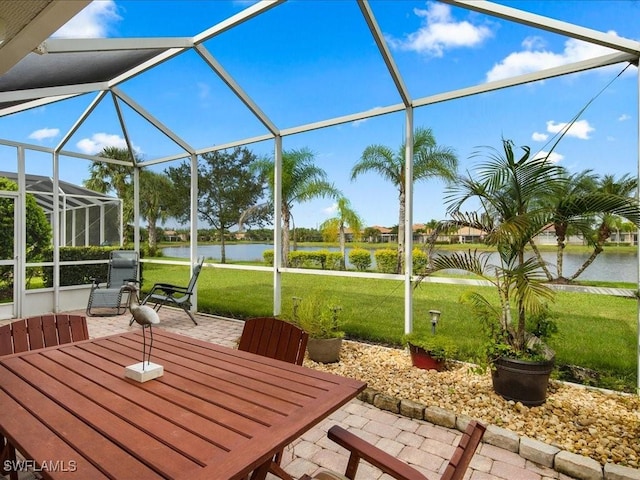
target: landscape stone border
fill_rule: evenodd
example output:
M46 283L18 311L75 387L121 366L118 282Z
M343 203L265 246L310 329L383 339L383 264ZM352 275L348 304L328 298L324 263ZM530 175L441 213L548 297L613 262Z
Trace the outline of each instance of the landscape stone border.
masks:
M510 430L493 425L487 425L487 429L483 438L483 442L518 454L522 457L535 463L580 480L640 480L640 469L633 468L610 463L602 465L597 461L589 457L569 452L548 444L525 436L521 436ZM441 407L425 405L411 400L401 399L382 393L371 388L367 388L358 395L358 399L381 409L407 417L426 421L439 426L464 431L472 418L465 415L458 415Z

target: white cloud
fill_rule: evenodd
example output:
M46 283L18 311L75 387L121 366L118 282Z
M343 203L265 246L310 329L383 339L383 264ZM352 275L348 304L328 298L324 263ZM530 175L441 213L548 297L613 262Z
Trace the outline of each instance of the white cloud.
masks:
M630 115L626 114L622 114L618 119L618 121L626 121L631 119Z
M358 127L369 120L369 118L365 118L365 119L356 120L352 122L351 123L352 126L356 128ZM382 108L383 107L377 106L370 109L369 108L368 112L371 112Z
M553 163L557 163L564 159L564 156L560 154L555 152L555 151L550 153L545 151L541 151L534 155L534 159L536 159L543 158L548 156L548 160Z
M535 141L540 142L545 141L548 139L548 135L544 133L536 132L535 131L532 135L532 139Z
M585 140L590 139L589 134L596 130L589 123L587 120L579 120L572 124L568 129L565 134L567 136L573 137ZM566 122L561 122L557 123L553 120L547 121L547 131L555 134L563 131L570 125Z
M94 133L91 137L80 140L77 144L77 146L84 154L95 155L101 152L106 147L113 147L126 149L127 147L125 140L118 135L103 133ZM140 153L141 149L134 145L133 148L135 153Z
M40 141L51 138L54 138L58 136L60 132L60 130L56 128L42 128L31 133L28 138Z
M427 1L427 9L414 9L414 13L422 19L422 24L418 30L407 35L402 39L398 39L388 36L387 40L392 48L411 51L436 57L441 57L446 49L477 46L492 35L491 30L485 26L474 25L467 21L457 21L452 17L450 6Z
M521 45L527 50L543 49L546 45L544 39L538 36L531 36L524 39Z
M53 36L55 37L76 38L105 38L111 29L112 24L122 19L118 13L118 9L114 0L96 0L91 3L57 31Z
M337 203L333 203L332 205L323 209L322 212L327 215L332 215L337 212L338 205Z
M206 99L210 98L210 94L211 90L210 86L207 83L203 82L197 82L196 84L198 92L198 97L203 100Z
M522 43L523 51L514 52L495 65L487 74L485 79L489 82L555 67L604 55L615 51L608 48L574 39L570 39L565 42L563 52L557 53L546 50L544 45L538 37L528 37ZM617 35L612 30L608 34Z

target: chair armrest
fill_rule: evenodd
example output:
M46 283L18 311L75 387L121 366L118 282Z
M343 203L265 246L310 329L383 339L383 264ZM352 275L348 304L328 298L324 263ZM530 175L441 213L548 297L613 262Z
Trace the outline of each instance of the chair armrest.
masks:
M156 283L152 288L149 293L149 295L154 293L154 292L159 290L169 294L174 293L184 293L184 294L188 293L187 288L185 287L164 283Z
M350 451L350 456L345 475L349 478L354 479L360 459L364 460L386 473L399 480L429 480L424 475L403 462L337 425L335 425L328 430L328 438Z

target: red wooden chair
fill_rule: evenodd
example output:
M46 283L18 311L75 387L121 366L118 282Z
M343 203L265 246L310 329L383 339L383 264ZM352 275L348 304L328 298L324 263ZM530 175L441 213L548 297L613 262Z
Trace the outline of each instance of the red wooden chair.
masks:
M58 314L49 314L41 316L36 316L25 319L16 320L0 327L0 356L69 343L89 339L86 317L78 315Z
M302 366L308 340L308 333L296 326L286 321L271 317L259 317L246 320L237 349ZM269 472L283 479L291 478L280 466L283 452L278 452L272 461Z
M0 326L0 356L32 350L85 340L89 339L86 317L78 315L56 314L50 314L22 319ZM15 466L16 455L14 446L0 434L0 476L7 473L4 468L5 460L13 461ZM18 480L17 471L13 470L9 472L10 480Z
M364 460L397 480L428 480L428 478L402 461L367 442L355 435L336 425L330 428L328 432L328 437L335 442L350 451L350 456L344 476L330 471L321 471L313 477L305 475L299 480L354 480L360 460ZM484 434L486 427L477 421L470 421L440 480L462 480L474 454Z
M237 349L298 365L302 365L308 340L308 334L298 327L286 321L271 317L259 317L246 320Z

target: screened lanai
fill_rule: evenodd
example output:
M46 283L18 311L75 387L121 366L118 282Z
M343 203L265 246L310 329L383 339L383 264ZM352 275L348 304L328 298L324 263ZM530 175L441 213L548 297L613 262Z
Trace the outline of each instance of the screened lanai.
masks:
M58 181L58 195L61 205L56 209L60 215L58 222L60 226L59 246L120 245L122 242L122 200L63 181ZM49 222L53 223L52 216L54 211L53 194L53 178L38 175L27 174L24 181L26 194L33 195L37 203L43 210ZM18 178L16 172L6 172L0 171L0 177L7 178L15 182Z
M282 266L281 172L283 151L311 145L320 151L320 165L341 165L358 157L366 145L382 141L394 147L404 143L405 179L413 178L413 137L416 126L433 124L443 144L474 140L474 145L498 142L510 126L557 104L563 104L564 118L553 118L549 131L578 114L588 103L607 104L606 89L622 80L634 85L627 105L637 122L639 42L612 32L562 20L576 12L554 10L555 17L517 8L520 3L453 0L415 3L354 1L339 2L311 1L263 1L239 7L237 2L211 2L206 16L194 8L190 22L179 26L145 20L143 31L149 35L75 39L57 37L41 39L26 47L13 65L1 55L12 42L7 39L0 47L0 122L23 119L39 111L64 126L48 145L26 140L27 130L16 130L17 137L0 140L2 157L16 160L3 170L16 171L21 190L26 192L26 177L42 166L53 179L55 192L59 181L69 182L86 173L91 162L127 163L100 157L96 151L79 148L116 134L120 145L135 153L135 199L140 200L140 170L175 167L185 162L191 167L191 238L196 240L198 231L196 170L199 155L246 145L275 160L274 231L274 264L268 268L217 264L216 268L266 268L272 273L274 314L282 311L282 274L319 275L327 273ZM447 45L435 43L430 58L412 56L409 31L435 36L437 29L420 29L437 20L440 27L456 28L459 45L474 24L473 35L482 36L498 24L503 31L517 30L523 43L521 59L545 35L571 53L571 48L589 50L589 55L567 55L526 71L507 68L508 51L497 44L491 46L505 58L501 76L490 62L484 67L495 75L470 74L469 67L477 45L468 52L444 55ZM404 329L411 332L413 321L412 238L406 237L405 274L339 272L343 276L380 278L404 289ZM440 190L406 181L404 231L410 231L426 204L442 202ZM361 203L397 204L397 194L370 177L359 179ZM610 134L629 139L624 155L633 159L633 174L637 173L638 127L627 122L624 132ZM570 82L592 71L602 71L588 96L575 96ZM542 92L533 110L501 115L499 105L516 105L537 89ZM53 300L45 309L83 308L81 294L73 305L60 301L60 286L54 285ZM312 77L304 74L313 62L320 65L320 83L311 88ZM141 216L138 206L135 213L134 248L140 249ZM189 8L189 2L166 2L145 8L176 9ZM317 30L303 31L306 18L320 19ZM285 56L287 50L306 48L308 52L301 57ZM353 41L359 53L348 57L346 44ZM197 259L197 241L190 245L190 263ZM169 110L157 110L152 101L160 97ZM19 254L15 269L24 271L28 266ZM62 245L59 234L54 235L54 250ZM325 146L336 144L346 145L339 152ZM59 233L64 226L54 220L52 229ZM393 22L408 24L404 30L395 30ZM15 317L25 315L22 307L13 310ZM355 185L344 180L345 192ZM488 140L487 127L494 127ZM1 11L10 19L13 12Z

